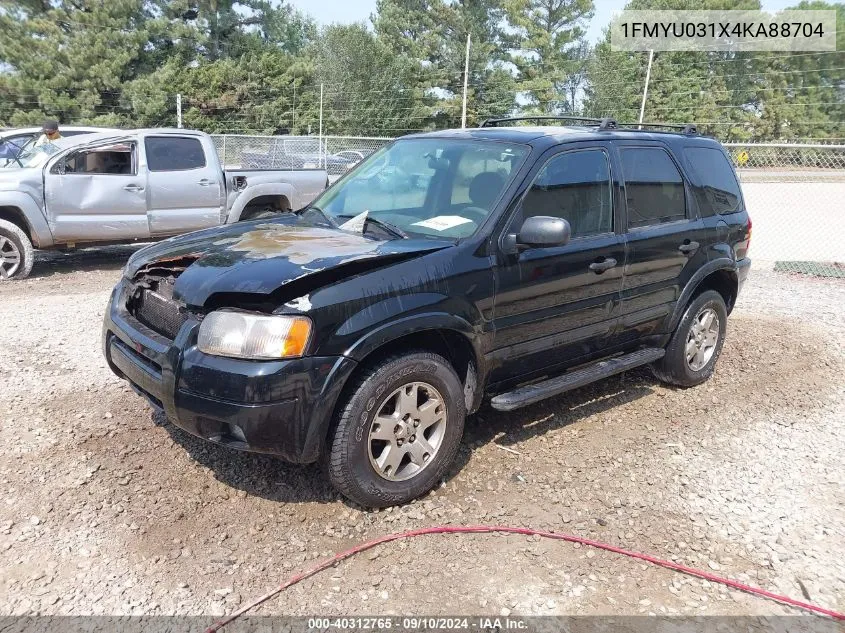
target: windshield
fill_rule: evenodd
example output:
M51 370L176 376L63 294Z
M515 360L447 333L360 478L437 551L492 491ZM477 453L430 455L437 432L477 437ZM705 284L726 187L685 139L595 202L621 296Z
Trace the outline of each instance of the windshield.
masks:
M54 154L60 151L61 148L51 142L46 142L36 146L34 140L27 143L23 148L20 154L15 158L7 159L2 166L4 167L21 168L19 167L30 168L39 167L45 164L48 158Z
M320 197L313 204L339 224L366 211L369 217L398 228L410 236L460 238L472 235L490 214L496 202L517 171L528 151L525 145L485 141L470 141L439 138L417 138L397 141L372 155Z

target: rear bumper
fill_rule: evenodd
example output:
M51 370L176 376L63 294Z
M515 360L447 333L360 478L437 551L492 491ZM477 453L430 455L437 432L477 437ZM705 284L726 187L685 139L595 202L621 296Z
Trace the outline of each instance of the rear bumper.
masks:
M748 277L751 265L751 259L746 257L737 261L737 266L736 270L738 285L738 292L741 291Z
M311 357L282 361L253 361L210 356L202 353L195 347L199 320L188 319L172 342L144 326L124 309L122 283L115 290L104 319L103 341L104 353L110 368L159 409L176 425L201 438L236 449L273 454L293 462L311 462L319 457L335 405L343 385L355 366L355 361L345 357Z

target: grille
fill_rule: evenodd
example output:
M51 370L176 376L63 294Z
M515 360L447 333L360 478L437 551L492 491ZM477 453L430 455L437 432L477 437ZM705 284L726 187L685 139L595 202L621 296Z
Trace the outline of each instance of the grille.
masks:
M178 305L168 297L149 289L141 289L133 303L131 311L140 322L157 332L173 340L187 319L187 314L180 310ZM167 284L160 284L161 290L165 290Z

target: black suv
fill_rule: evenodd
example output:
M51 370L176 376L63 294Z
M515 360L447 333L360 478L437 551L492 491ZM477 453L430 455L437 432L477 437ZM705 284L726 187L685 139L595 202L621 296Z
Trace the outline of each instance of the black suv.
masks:
M497 120L475 129L434 132L403 137L374 153L304 209L281 216L196 232L148 246L132 256L111 298L104 325L104 351L110 367L179 426L199 437L234 448L273 454L295 462L324 461L331 482L347 497L368 507L404 503L433 488L446 474L461 442L465 416L488 400L493 408L507 412L642 364L651 364L657 376L674 385L695 386L711 376L724 342L727 317L747 276L751 225L734 171L721 145L688 127L676 132L626 128L607 118L558 127L522 125L523 121Z

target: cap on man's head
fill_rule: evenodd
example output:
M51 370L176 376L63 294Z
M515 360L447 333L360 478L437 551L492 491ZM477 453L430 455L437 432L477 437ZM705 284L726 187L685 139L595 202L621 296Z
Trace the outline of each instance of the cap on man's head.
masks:
M45 120L42 126L42 131L46 133L49 132L54 132L58 130L59 125L56 120Z

